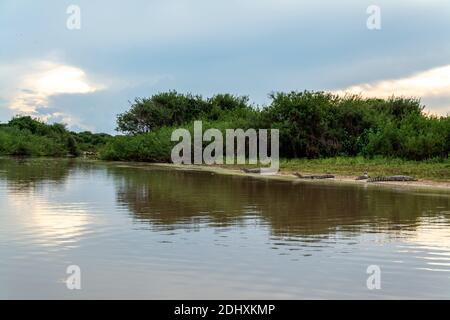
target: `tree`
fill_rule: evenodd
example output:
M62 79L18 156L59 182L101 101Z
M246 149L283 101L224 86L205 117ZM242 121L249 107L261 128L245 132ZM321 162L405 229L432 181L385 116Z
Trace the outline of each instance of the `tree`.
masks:
M247 107L248 97L236 97L229 94L224 94L218 95L206 100L199 95L185 94L181 94L174 91L157 93L149 98L136 98L132 104L129 110L117 116L117 131L129 134L140 134L149 132L165 126L174 126L183 124L203 118L210 119L218 119L223 111L229 111L234 109Z
M170 126L182 124L197 118L206 113L209 106L207 102L203 100L201 96L194 96L190 94L183 95L173 91L159 93L149 98L136 98L132 104L130 110L118 115L117 118L117 131L129 134L139 134L146 133L164 126Z
M75 138L70 134L69 135L67 139L67 149L69 154L75 156L76 156L80 153L79 152Z
M8 126L17 128L20 130L28 130L33 134L37 133L39 127L43 125L39 120L34 119L29 116L16 116L8 122Z

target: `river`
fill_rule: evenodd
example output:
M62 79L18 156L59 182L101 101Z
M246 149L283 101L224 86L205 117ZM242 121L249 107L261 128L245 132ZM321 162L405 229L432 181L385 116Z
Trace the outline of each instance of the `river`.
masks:
M385 299L411 298L450 299L450 193L392 188L269 180L176 169L144 164L111 163L70 159L18 159L0 158L0 299L110 299L114 298L135 299ZM81 290L69 290L66 284L67 268L72 265L79 266ZM368 287L370 266L378 268L379 289Z

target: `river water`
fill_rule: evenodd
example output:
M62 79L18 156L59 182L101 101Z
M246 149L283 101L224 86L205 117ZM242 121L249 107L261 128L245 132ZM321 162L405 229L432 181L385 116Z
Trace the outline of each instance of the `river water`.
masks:
M336 299L450 298L450 193L357 185L315 184L296 181L279 181L174 169L148 165L73 160L37 159L20 160L3 158L0 162L0 298L78 299L111 298L138 299ZM81 290L69 290L66 283L67 268L72 265L79 266Z

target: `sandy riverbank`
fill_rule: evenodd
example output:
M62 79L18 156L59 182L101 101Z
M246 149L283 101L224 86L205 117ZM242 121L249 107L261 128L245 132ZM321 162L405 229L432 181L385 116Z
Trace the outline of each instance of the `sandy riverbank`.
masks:
M269 179L293 181L304 183L325 184L347 184L360 185L374 187L409 188L418 189L450 191L450 181L436 181L419 179L418 181L399 182L395 181L383 182L375 182L369 183L363 180L355 180L357 176L339 175L335 175L335 178L331 179L307 180L300 179L294 175L294 172L282 170L273 175L266 175L247 173L244 172L238 168L223 167L219 166L195 165L181 165L161 163L154 164L155 165L174 168L178 170L190 170L208 172L217 174L232 175L247 176L262 179ZM320 174L322 173L306 172L302 172L302 174Z

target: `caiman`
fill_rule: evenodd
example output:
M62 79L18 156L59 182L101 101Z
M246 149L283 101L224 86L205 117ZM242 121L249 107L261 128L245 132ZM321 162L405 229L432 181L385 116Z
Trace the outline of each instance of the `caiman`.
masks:
M242 168L241 170L246 173L261 173L261 168Z
M394 181L417 181L417 179L413 177L401 175L396 175L392 176L380 176L368 179L367 182L375 182Z
M301 179L326 179L335 178L335 176L330 174L318 175L301 175L301 174L297 172L293 174Z

